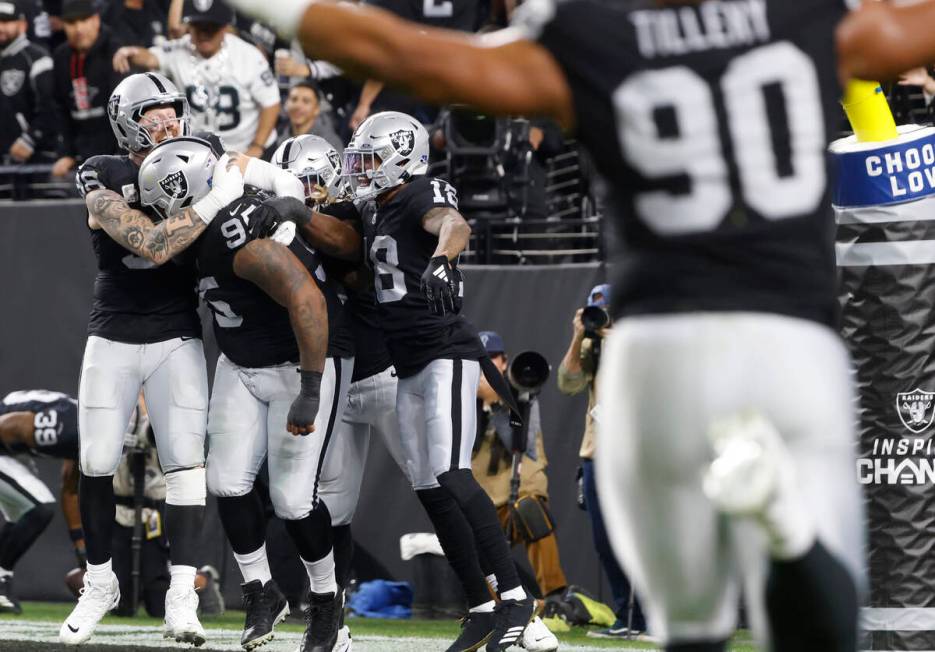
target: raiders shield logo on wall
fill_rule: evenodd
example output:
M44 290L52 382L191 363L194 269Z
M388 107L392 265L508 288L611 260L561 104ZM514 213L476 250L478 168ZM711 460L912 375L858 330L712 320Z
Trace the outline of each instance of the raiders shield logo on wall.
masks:
M0 73L0 91L7 96L14 96L22 87L26 74L24 70L10 69Z
M186 176L180 171L176 171L162 179L159 184L165 193L171 198L176 199L184 197L188 191L188 186Z
M917 388L908 392L899 392L896 399L897 409L900 420L907 429L916 434L921 433L931 425L935 419L935 392L927 392Z
M401 130L390 134L390 138L391 142L401 156L405 156L411 153L414 147L414 132L410 130Z

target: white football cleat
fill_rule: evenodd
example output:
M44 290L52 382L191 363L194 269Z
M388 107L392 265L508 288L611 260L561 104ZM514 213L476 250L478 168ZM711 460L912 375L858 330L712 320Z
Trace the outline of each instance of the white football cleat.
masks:
M173 639L177 642L191 643L198 647L206 642L206 634L197 617L198 597L193 586L187 587L170 587L165 597L165 619L164 638Z
M797 488L795 463L776 427L760 413L751 411L733 416L711 424L708 434L716 455L703 479L703 491L719 510L729 515L754 517L763 525L769 537L773 556L781 558L797 557L813 545L816 536L815 527L807 507L800 496Z
M524 631L520 645L529 652L555 652L559 647L559 643L556 637L537 615L530 622Z
M59 634L59 640L66 645L77 645L87 641L100 621L108 612L116 607L120 600L119 582L115 574L111 572L109 577L102 581L95 581L91 574L87 573L84 578L84 586L81 590L78 602L69 616L61 626Z
M346 625L339 629L336 643L333 652L351 652L352 648L352 640L350 631L348 626Z

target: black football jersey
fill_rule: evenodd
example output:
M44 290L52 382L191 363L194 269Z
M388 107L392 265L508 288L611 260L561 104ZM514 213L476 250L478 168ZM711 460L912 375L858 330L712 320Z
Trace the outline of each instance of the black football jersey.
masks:
M468 32L474 32L480 28L487 17L486 10L490 8L477 0L367 0L367 4L373 5L387 10L405 19L435 27L451 29Z
M88 334L116 341L135 344L153 343L179 337L201 337L201 328L196 309L195 274L191 256L182 255L160 266L134 254L116 242L102 229L90 229L92 244L98 266L88 330ZM137 179L139 168L128 156L102 155L89 158L76 172L76 181L81 197L94 190L105 188L122 195L130 207L145 212L154 222L160 219L155 213L142 207ZM197 136L210 141L219 155L223 153L223 146L217 136L199 132Z
M262 203L264 195L244 195L221 211L195 245L199 277L199 294L214 314L214 332L221 352L237 365L249 368L258 368L299 361L299 351L287 310L253 283L237 276L232 268L235 255L251 239L247 232L251 213ZM329 355L350 356L352 351L333 346L331 338L331 309L337 300L327 284L327 278L316 253L297 236L289 248L309 270L325 296L329 309ZM336 324L333 329L338 332L341 326Z
M421 290L421 278L438 244L438 238L424 230L422 217L433 208L449 207L457 210L457 194L452 185L441 179L419 176L408 182L386 203L380 206L370 201L362 211L366 250L374 275L374 286L378 307L379 325L385 336L391 358L400 377L412 376L434 359L479 359L485 355L475 328L460 315L449 314L442 316L432 314Z
M624 243L615 271L613 298L614 315L699 311L759 311L785 314L831 324L835 321L835 277L827 143L835 133L839 112L833 29L846 11L845 0L717 0L662 7L649 0L626 2L527 0L517 11L513 24L548 50L562 68L573 96L578 138L590 152L610 189L610 212Z
M12 412L34 412L34 438L36 447L28 452L55 458L78 460L79 444L77 409L77 401L66 394L44 390L25 390L9 393L0 403L0 414ZM11 452L17 453L26 451L15 450ZM0 446L0 455L5 450Z

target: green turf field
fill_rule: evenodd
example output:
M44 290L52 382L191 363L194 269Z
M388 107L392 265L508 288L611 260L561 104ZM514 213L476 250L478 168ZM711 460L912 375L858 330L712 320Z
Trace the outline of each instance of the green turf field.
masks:
M445 649L447 643L454 639L459 628L456 621L389 620L352 618L348 620L354 641L353 650L357 652L427 652ZM0 651L22 652L72 650L54 643L58 627L71 609L72 604L26 602L23 615L0 615ZM109 616L92 639L79 649L85 652L112 652L116 649L135 652L152 649L184 649L189 648L161 638L161 620L147 617L123 618ZM244 616L240 611L229 611L219 618L204 621L209 640L200 650L239 650L239 638ZM571 632L557 634L564 650L579 652L608 649L627 650L656 650L655 646L647 643L608 641L587 637L584 628L573 628ZM304 628L301 622L287 622L277 628L278 635L274 641L260 650L264 652L293 652ZM756 652L748 635L740 634L731 647L731 652Z

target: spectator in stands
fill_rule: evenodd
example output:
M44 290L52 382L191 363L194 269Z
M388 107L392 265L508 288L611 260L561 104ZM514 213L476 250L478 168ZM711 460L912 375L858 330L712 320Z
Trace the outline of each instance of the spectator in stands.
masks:
M275 127L280 107L278 87L269 64L258 49L227 31L233 20L233 11L221 0L185 0L181 19L189 26L189 34L158 47L146 48L129 46L118 49L113 59L115 71L127 73L133 65L148 70L158 70L169 78L186 93L191 109L193 129L210 131L222 137L228 147L251 156L260 157L276 139Z
M21 0L3 0L0 5L0 94L0 151L14 162L34 161L40 157L50 159L57 147L58 135L54 124L52 59L44 48L29 41L26 34L27 25Z
M539 598L560 597L568 584L560 562L558 547L548 506L548 480L546 474L547 461L544 447L538 403L534 398L529 421L529 436L535 438L526 449L534 451L535 459L527 453L522 459L518 500L517 505L510 505L510 485L512 474L512 433L509 410L483 376L478 387L478 429L472 460L472 471L477 481L490 497L496 508L502 525L509 528L511 544L524 544L531 565L535 573L535 582L540 593ZM479 334L489 356L501 373L506 373L509 361L501 335L492 331L484 331ZM543 519L525 519L521 516L531 512L546 515ZM519 520L510 524L511 515Z
M121 77L113 71L112 57L119 46L109 28L101 25L101 17L93 0L64 0L61 15L67 40L53 52L57 124L62 136L60 156L52 168L52 176L64 176L90 156L115 153L116 143L106 115L107 100Z
M301 81L292 85L287 98L285 107L287 119L286 123L279 128L280 136L274 145L268 148L264 158L269 160L277 148L286 140L295 136L310 134L320 136L329 142L339 153L343 152L344 144L331 125L329 117L321 112L321 99L316 87L310 81Z
M135 44L146 47L160 44L166 39L169 7L169 0L111 0L104 5L103 14L104 23L110 27L119 42L126 44Z
M595 330L586 329L582 319L583 309L578 309L573 319L573 335L567 351L558 369L558 388L563 394L572 395L588 390L588 408L584 435L579 453L582 461L582 473L584 506L590 517L594 542L601 564L610 584L614 602L614 610L617 620L609 629L588 634L610 638L624 638L645 631L645 622L639 602L634 600L634 612L630 613L631 584L614 556L605 527L595 486L593 459L595 454L594 441L597 406L594 382L600 361L600 346L609 328L609 316L606 327ZM610 285L595 286L589 294L587 302L588 307L596 307L606 310L609 303Z

